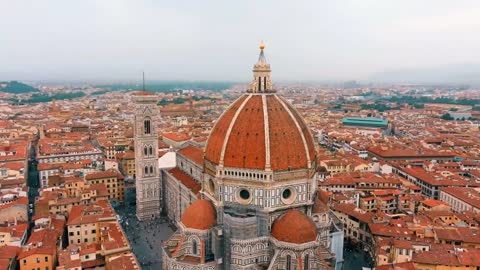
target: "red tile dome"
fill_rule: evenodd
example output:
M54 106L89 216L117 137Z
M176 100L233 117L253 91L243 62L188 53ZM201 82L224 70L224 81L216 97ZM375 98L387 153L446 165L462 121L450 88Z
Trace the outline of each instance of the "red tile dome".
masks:
M210 200L201 199L194 202L188 207L185 210L181 218L181 222L184 226L188 228L202 230L206 230L212 228L216 223L216 212L215 208Z
M245 94L235 101L222 115L216 123L209 137L205 150L205 160L216 165L223 164L224 167L248 169L258 169L263 170L269 168L274 171L281 171L310 168L315 161L315 149L312 136L300 114L283 98L274 94Z
M275 238L280 241L297 244L302 244L308 242L315 241L317 236L317 230L315 225L313 221L301 211L292 209L294 210L290 210L275 220L272 226L271 235Z

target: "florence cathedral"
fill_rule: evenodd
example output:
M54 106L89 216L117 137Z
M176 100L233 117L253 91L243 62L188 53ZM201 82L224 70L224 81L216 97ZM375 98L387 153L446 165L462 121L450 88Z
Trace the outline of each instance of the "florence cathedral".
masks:
M187 158L177 160L177 168L168 172L159 171L155 162L158 158L156 152L157 136L154 130L156 116L155 109L156 101L153 93L143 91L136 94L135 133L135 151L137 173L136 187L137 201L137 217L141 220L156 218L164 211L177 228L176 232L163 242L162 253L163 269L181 270L224 269L280 269L285 270L342 269L343 229L338 227L326 203L320 199L317 190L317 159L314 139L303 118L289 102L277 94L272 84L270 66L264 54L265 45L261 43L259 59L253 68L253 79L245 93L230 105L215 123L198 162L193 162ZM185 199L176 195L180 193L176 185L168 184L173 173L186 174L198 182L199 192ZM186 202L177 207L180 201Z

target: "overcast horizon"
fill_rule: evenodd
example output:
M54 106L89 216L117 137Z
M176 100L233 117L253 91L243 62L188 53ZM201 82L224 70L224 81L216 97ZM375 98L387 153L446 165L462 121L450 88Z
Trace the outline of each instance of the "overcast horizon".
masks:
M259 41L264 40L266 45L265 53L272 67L273 82L298 81L338 81L347 80L370 81L480 82L480 63L478 49L480 45L480 2L474 1L423 0L383 1L379 0L311 1L220 1L86 0L82 1L42 0L0 0L0 70L0 80L83 81L137 81L144 69L149 80L250 81L252 65L257 61Z

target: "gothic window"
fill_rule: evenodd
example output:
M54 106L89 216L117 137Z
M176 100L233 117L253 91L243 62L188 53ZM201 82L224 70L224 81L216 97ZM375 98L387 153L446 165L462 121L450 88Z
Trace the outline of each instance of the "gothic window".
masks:
M148 166L145 166L144 171L144 175L147 176L148 174Z
M149 154L152 155L153 155L153 148L151 145L149 148Z
M153 174L153 166L150 166L150 174Z
M309 270L309 256L307 253L304 258L304 270Z
M144 134L148 134L147 135L151 134L151 122L148 118L147 120L144 120Z
M291 259L291 255L287 255L286 266L286 270L291 270L291 263L292 265Z
M197 242L196 240L192 240L192 252L195 256L197 253Z
M144 146L144 156L147 156L148 152L147 154L147 146Z

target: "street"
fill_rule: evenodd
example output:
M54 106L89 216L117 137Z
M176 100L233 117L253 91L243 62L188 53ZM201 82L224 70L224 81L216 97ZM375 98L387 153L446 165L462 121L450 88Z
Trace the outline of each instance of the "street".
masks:
M135 189L127 189L125 193L125 201L124 205L115 208L117 213L121 218L121 224L127 236L132 247L132 250L137 257L139 262L144 270L154 270L161 269L161 249L162 241L167 239L172 235L174 231L165 220L159 219L152 221L142 222L138 222L135 213Z

